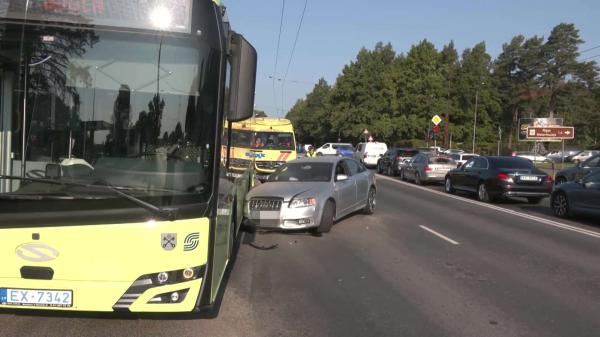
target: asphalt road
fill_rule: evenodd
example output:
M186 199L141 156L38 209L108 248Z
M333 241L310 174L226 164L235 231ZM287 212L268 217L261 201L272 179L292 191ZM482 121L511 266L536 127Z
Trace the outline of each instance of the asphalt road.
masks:
M546 202L534 206L518 201L504 202L491 207L481 204L468 194L445 195L441 186L418 187L379 175L376 213L371 216L356 214L337 221L331 233L319 237L306 234L241 233L233 266L226 278L218 309L214 316L128 316L0 311L0 336L596 336L600 335L600 228L593 225L593 220L562 221L553 217ZM279 245L271 250L256 249L274 245Z

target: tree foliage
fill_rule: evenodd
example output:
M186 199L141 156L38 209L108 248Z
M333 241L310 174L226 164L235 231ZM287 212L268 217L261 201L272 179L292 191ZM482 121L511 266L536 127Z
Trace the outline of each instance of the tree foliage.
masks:
M356 59L345 65L332 87L323 78L304 99L299 99L286 117L293 121L299 142L319 144L337 139L339 134L343 141L358 142L363 138L363 132L366 128L376 140L390 144L411 139L424 139L431 124L430 120L435 114L443 117L439 138L447 147L450 136L454 142L472 143L476 109L477 109L476 142L491 143L496 141L498 127L502 128L510 148L516 140L518 117L562 117L566 125L577 126L576 141L586 146L596 142L600 123L600 89L598 85L598 68L595 61L587 62L578 61L580 44L584 42L573 24L562 23L555 27L548 38L516 36L502 46L502 51L495 60L487 53L485 41L466 49L459 55L452 40L440 51L431 43L425 39L405 53L397 54L390 43L378 42L372 50L363 47L357 54Z

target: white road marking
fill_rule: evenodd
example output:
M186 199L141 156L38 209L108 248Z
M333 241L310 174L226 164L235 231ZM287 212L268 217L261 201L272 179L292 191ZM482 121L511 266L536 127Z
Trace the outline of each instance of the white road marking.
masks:
M472 200L442 192L433 190L420 186L401 181L377 174L378 178L389 180L401 184L433 193L465 202L492 209L536 221L548 225L572 231L600 239L600 233L580 228L573 226L550 220L500 207Z
M427 227L421 225L418 227L420 227L429 232L449 242L453 244L458 245L459 243L443 235L432 230Z

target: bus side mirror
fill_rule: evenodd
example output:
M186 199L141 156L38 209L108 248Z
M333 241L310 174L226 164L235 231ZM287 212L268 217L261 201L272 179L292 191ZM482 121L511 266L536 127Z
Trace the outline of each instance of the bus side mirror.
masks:
M230 54L231 68L228 109L227 114L227 120L230 122L237 122L245 120L253 116L254 112L254 102L257 67L257 53L254 47L240 34L232 33L231 37L231 49Z

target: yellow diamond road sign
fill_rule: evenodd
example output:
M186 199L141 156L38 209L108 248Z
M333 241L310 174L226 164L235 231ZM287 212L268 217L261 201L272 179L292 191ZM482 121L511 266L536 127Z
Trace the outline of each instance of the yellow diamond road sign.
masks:
M432 122L436 125L437 125L443 120L437 115L436 115L432 118Z

